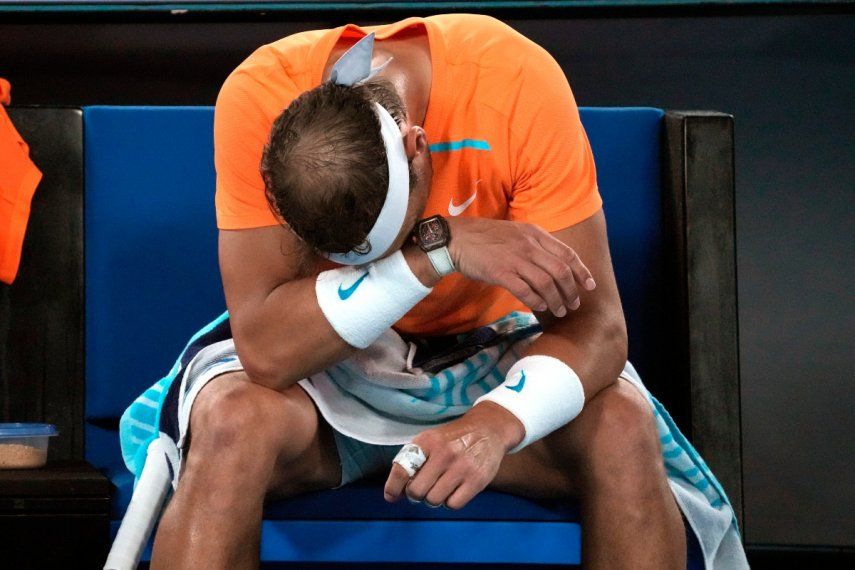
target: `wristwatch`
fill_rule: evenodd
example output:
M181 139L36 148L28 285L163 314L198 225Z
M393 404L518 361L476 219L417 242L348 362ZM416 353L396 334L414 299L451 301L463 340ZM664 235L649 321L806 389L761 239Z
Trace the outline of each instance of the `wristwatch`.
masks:
M426 252L432 265L439 275L443 276L456 271L447 246L450 240L450 231L447 221L440 215L436 215L416 221L413 237L421 249Z

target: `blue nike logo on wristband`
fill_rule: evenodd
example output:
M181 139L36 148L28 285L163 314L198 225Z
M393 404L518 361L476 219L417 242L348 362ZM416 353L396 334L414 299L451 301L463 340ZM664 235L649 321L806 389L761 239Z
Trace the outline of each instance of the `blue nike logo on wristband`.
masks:
M525 373L526 372L522 371L520 380L519 381L516 385L512 386L510 386L506 385L505 387L509 389L519 393L523 389L525 382Z
M338 289L338 294L341 300L346 300L353 294L360 284L368 274L370 272L366 271L355 283L346 289L342 289L342 285L341 283Z

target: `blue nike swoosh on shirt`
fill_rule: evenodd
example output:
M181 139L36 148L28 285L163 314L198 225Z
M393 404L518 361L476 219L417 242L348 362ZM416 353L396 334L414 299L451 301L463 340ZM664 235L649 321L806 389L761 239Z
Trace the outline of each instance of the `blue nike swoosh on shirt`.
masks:
M523 370L522 373L521 377L519 381L516 385L512 386L510 386L506 385L505 387L511 390L515 391L519 393L523 389L525 382L525 373Z
M346 300L353 294L360 284L368 274L370 272L366 271L356 282L346 289L342 289L342 285L339 286L338 291L339 296L341 300Z

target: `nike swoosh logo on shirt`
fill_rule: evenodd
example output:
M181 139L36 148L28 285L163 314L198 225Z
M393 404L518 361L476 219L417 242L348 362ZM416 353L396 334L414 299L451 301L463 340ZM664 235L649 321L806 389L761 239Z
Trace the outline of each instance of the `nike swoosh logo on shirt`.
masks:
M477 187L475 191L465 202L456 207L453 203L453 198L449 201L448 211L451 216L456 216L460 214L475 200L477 193ZM480 178L476 183L476 188L480 180Z
M349 287L345 289L342 289L342 285L341 283L338 289L338 294L341 300L345 300L349 298L355 291L364 279L368 274L370 272L366 271L360 278Z
M525 372L523 371L522 370L521 377L516 385L512 386L510 386L506 385L505 387L511 390L515 391L519 393L523 389L525 382Z

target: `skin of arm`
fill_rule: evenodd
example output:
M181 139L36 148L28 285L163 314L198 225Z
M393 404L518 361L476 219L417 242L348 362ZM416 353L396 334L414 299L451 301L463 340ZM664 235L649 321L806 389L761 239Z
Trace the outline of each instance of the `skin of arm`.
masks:
M310 253L288 229L277 226L243 230L221 230L219 236L219 259L227 306L230 312L232 331L236 349L247 374L253 382L277 391L285 390L299 381L351 356L357 349L346 343L331 326L318 305L315 291L318 257ZM431 288L439 280L426 255L417 246L408 243L401 249L416 277Z
M608 247L605 219L602 210L589 219L577 225L552 233L554 237L573 248L585 262L597 282L597 287L592 291L582 292L583 301L578 309L562 318L555 317L549 312L535 312L545 332L529 346L525 354L543 354L556 357L572 366L581 379L587 399L593 398L599 391L616 382L627 360L628 344L626 326Z
M219 243L220 266L237 351L248 375L254 382L275 390L284 390L298 381L349 357L356 350L341 339L322 313L314 293L319 258L305 248L296 236L283 227L275 227L220 232ZM481 247L498 249L506 263L526 275L534 268L550 278L553 307L562 303L557 290L562 290L574 322L586 321L571 328L570 332L555 336L551 329L558 324L564 330L565 318L557 319L548 311L535 311L545 330L536 343L545 354L558 351L554 356L575 362L580 358L574 354L564 354L566 343L560 342L569 334L580 352L603 350L609 343L596 335L601 327L625 338L625 329L605 238L605 222L600 213L586 221L551 235L540 230L536 261L529 258L523 240L532 240L531 231L510 222L490 223L486 220L453 220L450 224L461 250L461 259L471 258L484 266L461 269L489 279L503 269L483 260ZM559 276L566 263L576 266L577 279L582 283L589 270L580 263L584 256L590 256L592 268L604 277L604 286L588 293L583 307L576 308L569 302L582 292L570 275L561 284ZM433 287L439 280L426 255L415 244L404 241L402 251L414 273L426 286ZM583 379L586 395L590 397L604 386L602 378L608 378L609 368L597 368L595 357L590 363L572 364ZM495 244L497 235L506 235L505 244ZM547 254L543 247L544 237L552 251L555 255ZM575 262L562 257L568 254L575 255ZM493 234L483 241L485 231ZM510 283L498 279L497 284Z
M592 291L580 291L582 303L578 309L569 311L565 317L556 317L549 311L534 311L544 331L526 350L523 356L539 354L555 357L571 366L579 377L583 385L586 401L592 399L599 391L616 382L627 360L628 343L625 320L616 284L607 241L605 217L601 211L579 224L551 233L554 237L574 249L584 261L597 283L597 287ZM483 402L463 416L474 414L478 421L496 425L507 448L512 450L524 436L523 426L510 412L491 402ZM482 406L489 409L479 410Z

